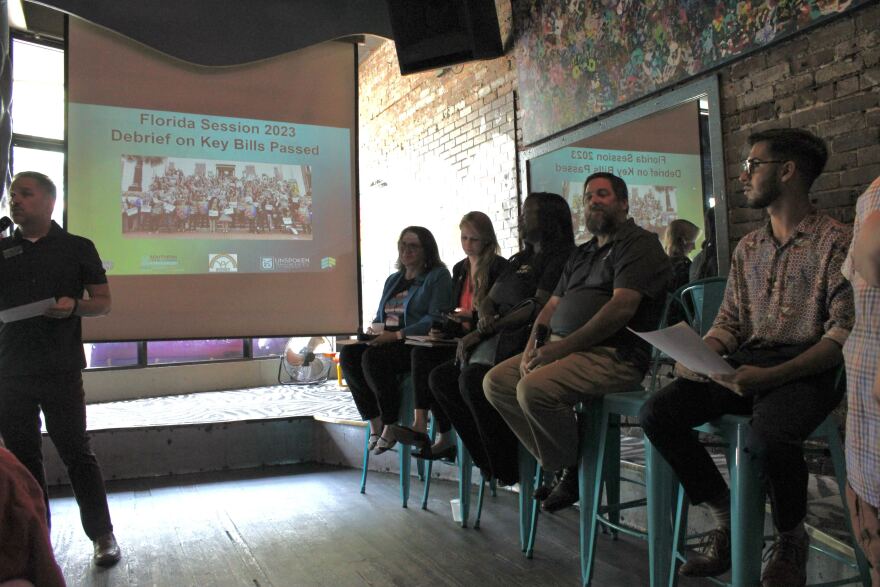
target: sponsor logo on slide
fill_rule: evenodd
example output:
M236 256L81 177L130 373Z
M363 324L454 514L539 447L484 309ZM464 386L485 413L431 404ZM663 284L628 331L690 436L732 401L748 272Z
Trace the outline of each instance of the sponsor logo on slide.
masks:
M209 272L238 272L238 263L237 254L227 253L221 253L219 254L209 254L208 267Z
M336 259L333 257L326 257L321 259L321 269L333 269L336 265Z
M260 267L262 271L268 271L287 272L308 269L310 265L310 258L280 257L261 257Z
M141 257L141 261L140 265L142 270L161 269L166 269L179 266L179 262L178 257L174 255L146 255Z

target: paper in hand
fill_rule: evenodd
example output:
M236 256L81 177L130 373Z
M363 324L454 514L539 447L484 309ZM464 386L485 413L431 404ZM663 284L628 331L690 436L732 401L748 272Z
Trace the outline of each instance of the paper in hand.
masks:
M0 320L4 323L8 323L43 315L46 309L54 305L57 301L53 298L46 298L46 299L15 307L0 311Z
M633 333L645 340L692 371L705 376L724 374L732 374L736 371L723 358L710 348L706 344L700 336L683 321L677 324L660 330L648 332L639 332L629 329Z

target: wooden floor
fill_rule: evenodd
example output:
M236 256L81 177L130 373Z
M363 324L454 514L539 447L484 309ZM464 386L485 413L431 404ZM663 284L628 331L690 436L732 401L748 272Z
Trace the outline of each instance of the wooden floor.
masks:
M579 585L577 510L541 516L534 558L528 561L518 548L517 495L504 490L486 501L480 530L460 528L451 518L449 500L457 495L457 485L434 480L428 512L419 508L422 484L415 480L409 509L400 508L396 476L371 473L365 495L358 494L360 471L313 465L300 465L259 471L233 472L108 484L111 510L124 559L108 571L90 565L90 544L82 532L75 502L68 494L53 495L53 541L58 561L71 587L88 586L247 586L252 587L390 585L406 586ZM599 538L598 559L593 585L615 587L648 586L646 543L621 537L616 543L605 535ZM690 587L709 583L681 580L681 587Z

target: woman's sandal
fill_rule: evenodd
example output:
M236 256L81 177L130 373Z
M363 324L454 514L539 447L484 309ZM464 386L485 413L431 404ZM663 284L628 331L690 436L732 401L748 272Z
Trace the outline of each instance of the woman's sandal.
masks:
M431 443L430 437L426 434L422 432L416 431L409 427L398 425L390 425L389 427L396 440L403 444L414 446L419 450L424 451L425 447L430 447Z
M396 444L397 440L393 438L389 440L384 437L380 436L378 440L375 448L374 455L380 455L392 449Z
M378 442L381 437L380 434L370 433L367 447L368 451L373 451L376 447Z

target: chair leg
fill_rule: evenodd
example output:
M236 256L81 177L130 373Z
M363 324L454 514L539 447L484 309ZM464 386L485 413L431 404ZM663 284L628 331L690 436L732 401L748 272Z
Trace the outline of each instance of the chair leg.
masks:
M433 466L433 461L429 460L425 461L421 459L417 459L417 465L419 468L420 476L425 482L422 499L421 509L426 510L429 496L431 481L431 477ZM435 421L432 417L430 424L428 434L433 444L435 437Z
M609 414L606 426L613 429L604 431L606 438L604 445L604 479L606 504L610 506L620 504L620 414ZM608 519L611 523L619 525L620 521L620 509L614 508L608 511ZM618 530L611 529L612 537L616 540L618 536Z
M470 496L472 477L472 460L463 443L460 438L456 438L459 467L459 500L461 511L461 528L467 528L470 505Z
M528 535L528 540L525 552L527 558L532 559L537 529L537 523L540 511L540 503L532 497L530 507L531 511L530 518L530 525ZM533 487L538 486L543 474L541 464L536 464L536 470L533 482Z
M520 535L521 550L525 552L528 545L531 523L532 503L533 499L535 476L537 468L537 463L533 456L523 447L520 444L518 448L519 470L519 484L520 488L519 497Z
M762 552L763 548L763 531L765 510L764 506L765 498L757 464L754 460L753 455L745 452L745 444L748 431L748 423L736 424L735 438L731 439L729 454L734 459L727 461L731 479L731 581L732 587L749 587L760 584Z
M473 527L475 529L479 529L484 497L485 489L487 482L486 478L482 475L478 493L477 508L476 515ZM493 481L489 483L494 483L494 479Z
M364 495L365 491L369 459L369 444L370 428L368 424L366 428L364 446L362 465L362 475L361 480L360 493Z
M688 510L688 504L683 487L679 483L677 491L675 510L675 520L673 528L672 545L672 555L669 568L668 581L668 587L677 587L678 577L678 567L684 556L685 542L685 535L687 530Z
M672 521L669 516L670 506L673 502L673 481L674 475L670 466L645 436L644 442L646 461L646 482L647 504L650 583L651 587L664 587L669 581L668 574L671 562L673 537Z
M609 414L603 411L601 402L591 402L585 411L578 413L582 423L578 476L579 490L580 554L582 585L586 586L591 583L596 543L597 521L601 499L603 478L614 474L619 476L619 462L614 472L607 469L606 448L608 441Z

